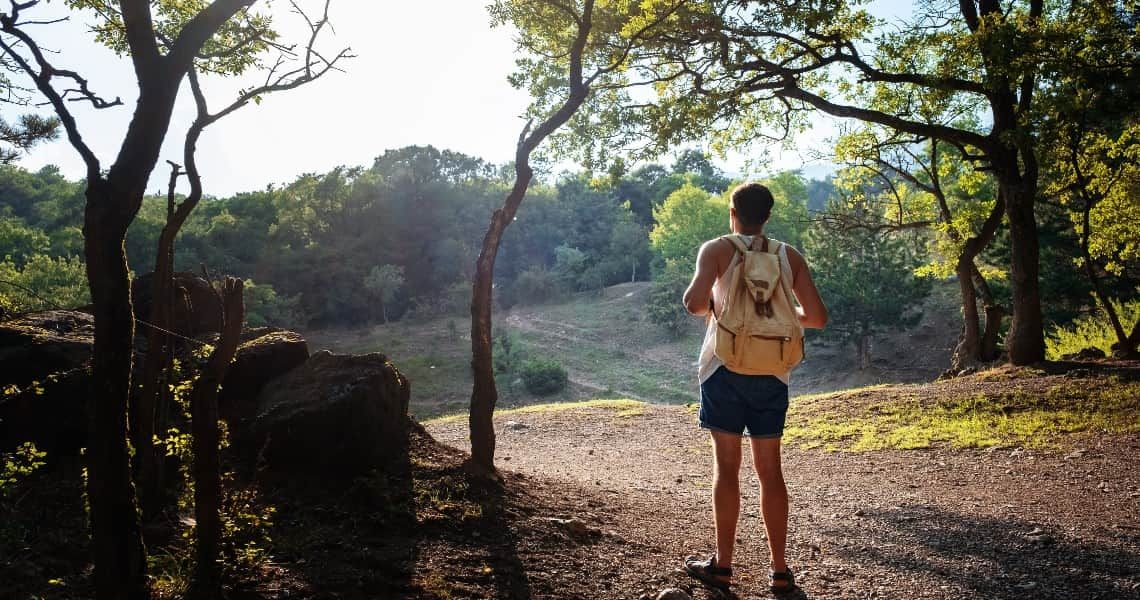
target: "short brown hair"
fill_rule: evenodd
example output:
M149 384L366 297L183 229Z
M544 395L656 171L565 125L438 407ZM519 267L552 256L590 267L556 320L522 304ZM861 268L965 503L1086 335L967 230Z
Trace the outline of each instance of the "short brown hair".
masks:
M770 217L774 202L773 194L766 186L755 182L743 184L735 188L731 195L732 206L735 210L737 217L744 226L759 226L765 224Z

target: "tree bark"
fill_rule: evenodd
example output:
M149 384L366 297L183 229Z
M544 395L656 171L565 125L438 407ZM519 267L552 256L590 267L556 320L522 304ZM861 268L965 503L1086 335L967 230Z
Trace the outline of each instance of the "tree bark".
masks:
M174 242L184 220L175 209L174 199L175 187L181 170L173 164L168 191L168 205L167 222L159 236L152 285L152 307L147 334L147 353L144 359L141 387L132 418L132 441L136 450L139 496L144 519L150 519L159 513L163 505L162 464L154 445L154 437L160 426L158 407L165 395L162 388L167 383L164 374L169 367L172 356L172 340L169 333L172 327L172 316L175 299L174 284Z
M972 261L961 255L955 269L960 289L963 324L962 333L953 355L951 369L957 372L974 365L978 361L981 347L981 333L979 329L979 318L975 288L971 275Z
M221 534L220 514L222 501L218 417L218 392L237 350L244 318L243 283L240 279L226 278L221 295L223 328L217 345L213 351L206 367L195 383L192 392L191 409L194 463L196 539L196 565L193 585L190 596L197 600L216 600L222 598L222 581L219 557Z
M567 122L581 106L588 96L590 91L583 76L583 56L592 26L594 0L585 0L581 16L576 17L578 32L569 52L568 96L562 105L536 128L531 131L529 122L518 139L515 162L515 182L503 205L493 213L476 264L471 307L472 361L473 383L469 420L472 453L471 465L477 473L495 475L494 456L496 442L493 424L493 414L498 397L493 365L492 310L494 265L504 231L513 220L534 176L530 161L531 154L547 137Z
M1006 309L996 302L989 284L981 273L976 264L971 264L973 282L982 303L985 319L985 326L977 359L982 362L989 362L997 359L999 355L997 346L1001 323Z
M1014 172L998 170L999 186L1003 188L1007 206L1006 210L1010 235L1010 275L1013 310L1013 316L1006 343L1011 363L1015 365L1028 365L1043 361L1045 356L1043 321L1039 289L1039 247L1037 227L1034 214L1037 187L1036 176L1023 178ZM1022 156L1023 161L1035 161L1035 159Z
M146 553L141 534L127 442L127 409L131 386L134 322L126 255L123 242L129 220L122 218L119 192L100 179L88 182L84 233L87 274L94 311L95 330L93 354L90 435L87 452L87 491L90 508L96 594L99 599L142 599L150 597L146 576Z

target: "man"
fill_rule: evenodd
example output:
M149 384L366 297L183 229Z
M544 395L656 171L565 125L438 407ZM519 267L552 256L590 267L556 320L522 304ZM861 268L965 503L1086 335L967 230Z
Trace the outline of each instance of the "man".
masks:
M741 375L728 370L713 352L715 321L730 286L726 275L739 259L736 247L726 238L705 242L699 250L695 275L683 298L686 309L694 315L711 317L698 365L701 393L699 418L701 427L711 432L715 464L713 492L713 512L716 535L716 553L704 561L691 557L685 561L686 572L704 582L723 589L729 588L740 502L739 477L742 459L742 437L749 436L753 463L760 483L762 513L770 552L769 586L774 593L788 592L795 587L794 575L786 563L785 552L787 534L788 498L781 465L780 446L788 404L788 385L791 372L775 375ZM824 328L828 318L828 312L813 282L805 259L792 247L784 245L778 250L782 278L790 282L797 303L796 315L804 328ZM774 202L771 192L763 185L748 182L732 191L729 212L731 232L745 236L743 242L760 247L765 224L769 220Z

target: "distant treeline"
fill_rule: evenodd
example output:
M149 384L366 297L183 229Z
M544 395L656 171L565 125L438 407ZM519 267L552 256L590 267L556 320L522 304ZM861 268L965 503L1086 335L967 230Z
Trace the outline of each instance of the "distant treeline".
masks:
M288 185L204 201L183 228L175 250L178 270L248 278L249 322L297 327L344 325L467 312L473 266L489 216L509 190L510 169L473 157L428 146L414 146L385 152L370 167L338 168L323 174L304 174ZM690 275L699 241L727 232L727 191L735 183L700 152L689 151L670 165L649 164L626 172L566 172L533 186L514 224L508 229L496 268L496 290L499 306L540 302L629 281L656 281L650 317L664 327L678 329L687 321L677 300ZM767 179L778 201L768 233L807 252L835 315L842 315L831 335L858 340L877 328L907 325L903 312L923 298L933 277L945 277L936 231L888 232L834 224L852 217L852 199L882 193L882 184L845 182L845 172L824 180L807 180L796 172L781 172ZM9 312L87 302L81 228L84 199L82 183L67 180L52 166L35 172L4 165L0 173L0 305ZM1054 325L1065 325L1091 308L1089 283L1075 266L1078 245L1066 212L1046 204L1038 212L1042 243L1042 281L1047 316ZM138 274L153 268L157 239L166 219L167 197L148 197L126 237L130 266ZM1009 296L1001 266L1009 244L1003 230L987 251L986 263L996 295L1003 301ZM1112 282L1123 298L1136 282L1124 276Z

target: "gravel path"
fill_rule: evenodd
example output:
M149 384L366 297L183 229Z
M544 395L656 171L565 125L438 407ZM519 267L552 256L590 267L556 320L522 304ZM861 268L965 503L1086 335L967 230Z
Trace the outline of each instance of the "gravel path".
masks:
M1005 448L987 451L932 450L847 453L785 448L785 470L793 503L788 554L802 586L801 598L1140 598L1140 435L1085 438L1078 451L1071 447L1047 452ZM695 426L695 414L683 407L647 405L641 414L619 414L603 408L521 414L498 419L498 464L569 497L574 514L557 516L578 518L618 542L597 545L593 551L617 556L578 556L588 576L591 560L607 566L597 576L611 578L613 597L638 598L672 585L689 586L696 598L711 597L675 571L684 555L709 552L712 533L710 508L711 454L706 435ZM737 592L741 598L766 597L765 548L754 474L743 478L744 505L739 537ZM440 441L466 450L467 429L464 422L428 424L428 431Z

